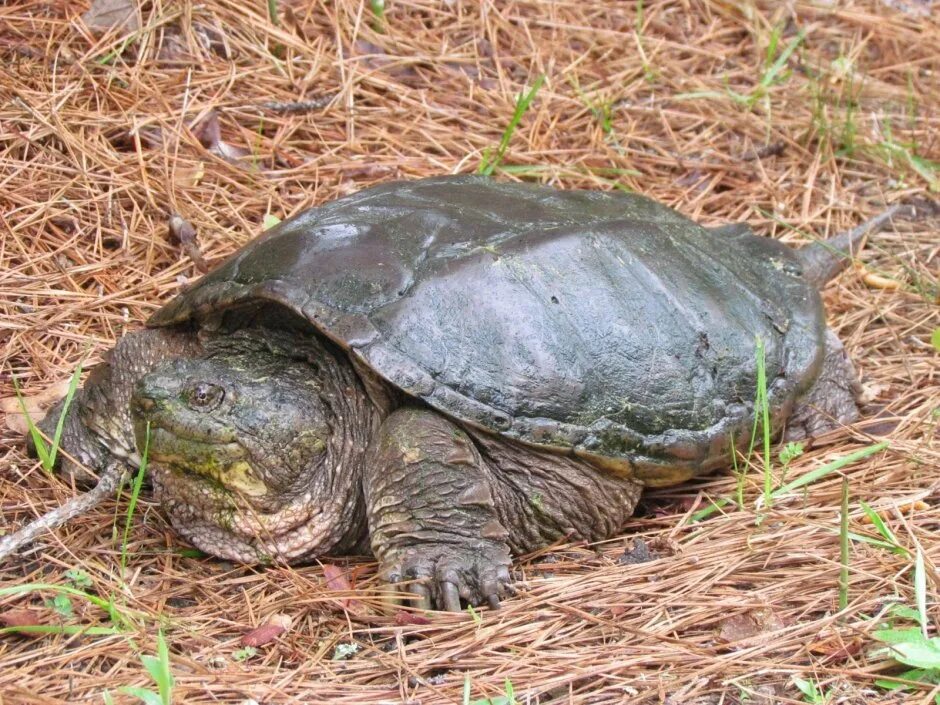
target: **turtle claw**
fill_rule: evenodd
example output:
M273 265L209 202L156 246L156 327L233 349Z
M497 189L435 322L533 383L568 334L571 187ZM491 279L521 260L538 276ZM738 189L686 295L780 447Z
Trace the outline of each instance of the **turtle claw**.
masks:
M457 586L448 581L441 581L440 586L444 609L451 612L457 612L461 611L460 595Z
M408 591L418 599L411 601L412 606L422 610L429 610L433 609L431 597L431 592L427 585L420 583L414 583L408 586Z
M435 609L456 612L461 611L463 603L474 605L487 605L498 610L501 597L516 593L511 586L509 568L510 562L508 546L494 542L488 542L483 545L423 544L404 549L394 564L383 566L382 574L392 583L403 579L411 581L406 590L417 598L411 605L424 610Z

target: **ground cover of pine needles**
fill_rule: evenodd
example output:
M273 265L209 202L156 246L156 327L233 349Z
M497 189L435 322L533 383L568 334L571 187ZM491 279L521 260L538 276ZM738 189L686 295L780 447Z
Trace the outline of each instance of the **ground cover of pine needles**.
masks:
M630 189L650 195L709 225L746 220L759 233L798 245L855 225L889 204L939 196L940 179L940 12L929 0L839 2L385 0L148 2L129 16L122 0L87 2L12 1L0 7L0 258L0 532L8 534L73 496L76 490L26 457L13 377L33 412L64 393L79 363L87 370L127 330L265 226L326 200L384 180L479 170L501 180L524 180L569 188ZM176 539L156 505L133 487L0 564L0 703L124 702L555 703L935 702L940 685L937 633L940 374L938 295L940 220L897 224L871 240L853 267L824 291L830 321L861 370L868 420L798 448L762 444L734 470L647 496L624 536L596 546L559 545L516 563L520 594L497 612L415 613L390 604L367 559L331 559L310 567L252 569L202 557Z

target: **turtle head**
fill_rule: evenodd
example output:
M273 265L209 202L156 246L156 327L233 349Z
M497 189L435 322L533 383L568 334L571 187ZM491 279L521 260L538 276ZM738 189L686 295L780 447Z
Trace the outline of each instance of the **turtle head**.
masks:
M339 477L342 458L337 458L331 436L341 421L335 418L328 365L319 365L301 357L274 352L262 337L234 336L206 346L204 355L164 361L137 382L130 402L138 450L147 457L156 495L176 528L199 548L217 556L248 562L297 559L327 552L350 530L341 504L352 504L343 489L359 483Z

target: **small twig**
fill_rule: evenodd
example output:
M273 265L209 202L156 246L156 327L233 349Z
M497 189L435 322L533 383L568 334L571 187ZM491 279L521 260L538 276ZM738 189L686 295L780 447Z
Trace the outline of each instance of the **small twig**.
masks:
M787 144L782 141L777 141L748 151L739 158L743 161L752 161L772 156L780 156L785 152Z
M34 541L44 532L58 528L74 518L85 514L115 492L127 471L126 466L121 463L113 463L103 470L95 487L88 491L74 497L60 506L46 513L12 534L0 538L0 561L4 560L21 547Z
M322 97L307 100L286 102L274 101L266 101L250 106L281 114L295 114L317 110L321 109L329 105L335 98L337 94L330 94Z

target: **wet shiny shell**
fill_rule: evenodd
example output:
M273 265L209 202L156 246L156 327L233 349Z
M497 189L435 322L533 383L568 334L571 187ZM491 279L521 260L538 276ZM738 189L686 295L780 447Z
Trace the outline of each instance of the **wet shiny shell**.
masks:
M253 241L154 315L147 325L162 326L216 319L226 310L264 301L278 302L308 319L324 334L393 385L463 423L529 443L574 452L616 472L630 473L650 484L670 484L727 462L730 438L749 436L756 382L755 339L764 341L770 401L777 418L786 414L795 396L813 381L821 361L824 320L818 293L801 278L798 260L785 245L740 229L708 230L646 197L616 192L565 191L496 182L480 177L445 177L381 185L301 213Z

